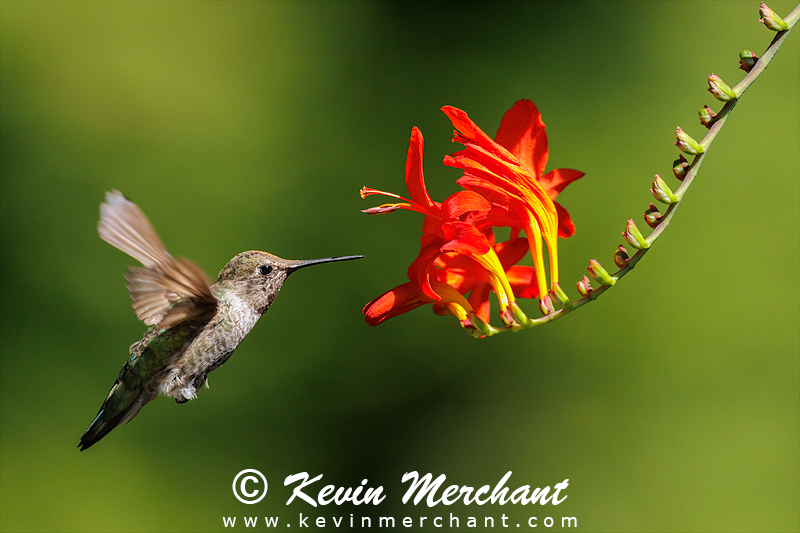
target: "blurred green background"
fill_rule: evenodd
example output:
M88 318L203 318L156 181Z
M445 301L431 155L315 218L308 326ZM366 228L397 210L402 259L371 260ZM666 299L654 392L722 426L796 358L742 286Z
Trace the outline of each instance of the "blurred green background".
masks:
M499 517L503 513L523 524L528 517L575 516L581 531L796 531L799 527L799 252L800 36L793 34L765 74L747 92L716 141L670 228L633 273L597 302L543 328L476 341L425 307L370 329L359 314L364 303L401 282L418 251L421 217L409 212L370 218L358 211L381 201L357 197L362 185L404 194L403 169L411 126L418 125L426 136L426 176L432 196L440 200L456 190L457 171L441 166L441 158L454 150L442 105L460 106L490 135L516 99L534 99L548 127L551 168L577 168L587 173L558 199L571 212L578 234L560 245L562 284L571 293L592 257L610 267L626 218L641 222L653 173L670 176L675 126L701 139L697 108L721 106L704 89L712 71L733 85L744 75L737 68L740 48L763 52L774 34L757 23L758 1L743 2L397 3L345 2L1 2L2 159L1 516L4 531L222 531L222 516L265 516L296 522L298 511L308 516L455 516ZM132 311L122 275L134 261L98 239L96 231L99 202L114 187L142 206L172 253L193 259L213 277L236 252L259 248L291 259L362 253L367 259L306 270L290 278L275 305L195 401L181 406L161 397L86 453L75 449L143 328ZM416 507L402 504L404 472L447 474L447 484L493 485L510 469L510 486L570 483L561 506ZM285 476L304 471L338 486L382 485L388 498L377 507L286 505ZM263 471L271 489L260 505L244 506L231 495L232 478L245 467ZM785 16L796 4L774 1L770 7ZM533 317L536 303L522 302Z

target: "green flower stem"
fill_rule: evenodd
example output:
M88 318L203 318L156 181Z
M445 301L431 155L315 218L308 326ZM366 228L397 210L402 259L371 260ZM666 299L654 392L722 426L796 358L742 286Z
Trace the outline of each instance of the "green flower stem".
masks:
M786 31L778 32L770 45L751 70L733 89L739 97L726 103L716 117L706 136L699 142L705 151L695 157L680 186L676 189L675 194L679 199L676 203L669 205L660 222L646 240L651 246L668 226L683 198L686 191L697 174L707 154L708 149L714 140L741 96L767 67L800 18L800 4L784 20L790 26ZM650 248L646 248L638 251L631 259L629 263L613 275L620 278L630 271L641 258ZM574 304L575 308L594 299L608 287L602 287L593 291L588 295Z
M651 245L668 226L683 198L686 191L697 174L707 154L707 150L723 126L731 112L738 102L739 98L726 102L716 117L706 136L699 142L705 151L695 157L680 186L676 189L675 194L679 199L676 203L669 205L660 222L646 240ZM778 32L770 45L751 70L733 89L739 97L744 93L768 66L800 18L800 4L783 20L790 26L786 31ZM638 251L630 260L628 264L612 275L620 278L630 271L641 258L650 248L646 248ZM609 287L601 287L592 291L585 297L572 304L577 307L595 299Z
M674 192L679 201L668 206L659 223L645 240L652 245L668 226L683 198L686 191L691 184L707 154L709 148L742 95L767 67L778 51L800 18L800 4L783 20L788 24L788 29L777 33L770 45L743 80L732 89L738 97L727 102L717 115L707 134L699 143L705 151L695 157L681 184ZM557 319L578 308L596 299L614 285L602 285L591 291L581 299L572 302L572 308L566 307L537 319L530 319L524 326L516 325L490 329L484 336L490 336L504 332L531 328ZM627 264L611 276L620 279L632 269L650 248L639 249L632 257ZM475 329L474 336L479 337L485 334Z

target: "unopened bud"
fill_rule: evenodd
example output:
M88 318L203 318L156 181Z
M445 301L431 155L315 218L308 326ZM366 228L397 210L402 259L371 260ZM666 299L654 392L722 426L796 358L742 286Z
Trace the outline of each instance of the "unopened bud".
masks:
M514 318L509 308L501 309L499 312L502 322L508 327L512 327L520 325Z
M750 71L759 59L752 51L748 50L742 50L740 53L740 69L746 72L750 72Z
M737 98L737 94L719 77L715 74L712 73L708 79L709 87L708 91L716 98L721 101L729 101Z
M775 31L785 31L789 29L788 24L784 21L763 2L760 5L759 13L761 17L758 21L763 23L768 29Z
M653 182L653 186L650 190L656 200L666 204L672 204L677 203L679 199L667 185L660 176L656 174Z
M554 312L554 309L551 298L548 294L540 298L539 307L543 315L548 315Z
M561 305L565 309L569 310L573 308L573 305L570 299L560 286L558 283L554 283L552 288L552 292L557 300Z
M618 268L622 268L626 266L630 260L627 251L624 247L620 245L614 254L614 262Z
M591 277L603 285L612 286L616 283L617 279L609 275L607 271L595 260L591 260L590 264L587 268Z
M675 176L678 180L683 181L686 174L690 168L690 165L686 159L682 154L673 163L673 172Z
M579 293L583 296L587 296L588 293L592 291L592 288L590 280L586 275L583 275L581 280L577 282L577 289Z
M521 325L526 326L530 325L530 320L527 316L515 301L509 304L509 309L512 315L516 321Z
M712 126L716 117L716 113L712 109L707 106L703 106L705 107L699 110L699 116L701 124L708 128Z
M622 233L626 242L636 249L644 249L649 248L650 244L646 241L632 219L629 219L626 225L626 229Z
M644 216L646 222L649 227L653 228L657 227L661 220L662 216L656 207L651 203L648 209L645 211Z
M704 151L703 147L687 134L679 127L676 130L676 134L677 142L673 143L683 152L690 155L697 155L703 153Z
M491 335L497 332L493 327L477 317L474 312L470 312L468 316L468 322L461 321L460 323L461 327L469 332L474 328L473 335L478 338ZM481 334L474 334L478 332Z

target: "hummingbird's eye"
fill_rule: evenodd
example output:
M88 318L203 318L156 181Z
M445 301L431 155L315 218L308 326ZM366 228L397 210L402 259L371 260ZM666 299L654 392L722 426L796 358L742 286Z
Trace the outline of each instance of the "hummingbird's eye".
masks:
M273 268L272 266L268 265L263 265L258 268L259 273L264 276L265 276L272 272Z

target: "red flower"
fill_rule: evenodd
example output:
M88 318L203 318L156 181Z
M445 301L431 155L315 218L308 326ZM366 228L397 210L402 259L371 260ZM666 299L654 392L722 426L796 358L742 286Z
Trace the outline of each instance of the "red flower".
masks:
M491 204L478 193L467 190L456 192L440 204L431 199L426 189L422 167L423 138L421 132L415 127L412 132L406 165L406 183L411 199L407 199L397 195L364 187L361 191L362 198L376 193L402 200L402 202L387 204L365 210L369 214L387 213L400 209L416 211L425 215L420 254L408 269L408 277L412 282L416 282L427 297L437 301L443 296L432 287L432 281L436 279L436 270L434 262L439 255L447 253L455 253L474 258L481 263L483 256L493 251L487 237L473 225L461 220L473 212L484 212L490 210Z
M543 175L549 155L545 127L540 114L533 102L524 99L519 101L505 114L494 140L514 155L532 174L552 201L567 185L584 176L583 172L571 169L555 169ZM574 227L569 214L559 203L554 201L558 216L558 236L564 238L574 235Z
M547 294L547 288L542 253L541 239L545 240L550 256L551 285L558 282L557 237L568 237L574 233L574 227L567 211L552 201L568 184L583 176L582 172L561 168L544 175L548 154L544 123L535 105L530 100L519 100L504 116L495 140L490 139L462 110L448 106L442 108L455 127L454 141L465 145L464 149L444 158L444 164L462 169L465 174L456 182L466 189L478 192L493 203L493 211L478 225L507 226L512 227L512 238L516 237L520 231L525 230L532 253L539 294Z
M568 211L552 200L570 183L584 175L576 170L559 169L544 173L548 157L547 140L541 116L532 102L522 99L504 116L495 140L490 139L463 111L449 106L442 108L455 126L454 142L464 143L465 148L443 159L446 165L461 168L465 172L457 182L465 189L450 196L441 204L432 200L426 189L422 168L423 139L418 129L413 127L406 165L406 185L411 199L365 187L361 191L361 198L378 193L401 201L364 210L370 214L392 212L398 209L412 210L424 215L420 253L407 271L409 282L394 288L368 303L363 310L368 324L374 325L430 302L437 313L457 315L462 326L476 333L491 334L489 296L494 291L499 303L501 317L506 325L514 327L530 323L515 303L515 298L544 298L540 305L546 314L552 307L549 301L543 258L542 239L548 248L550 260L551 287L555 289L558 280L557 237L569 237L575 232ZM512 229L511 240L495 244L494 227L508 226ZM535 267L516 265L530 249ZM527 239L517 238L524 229Z

